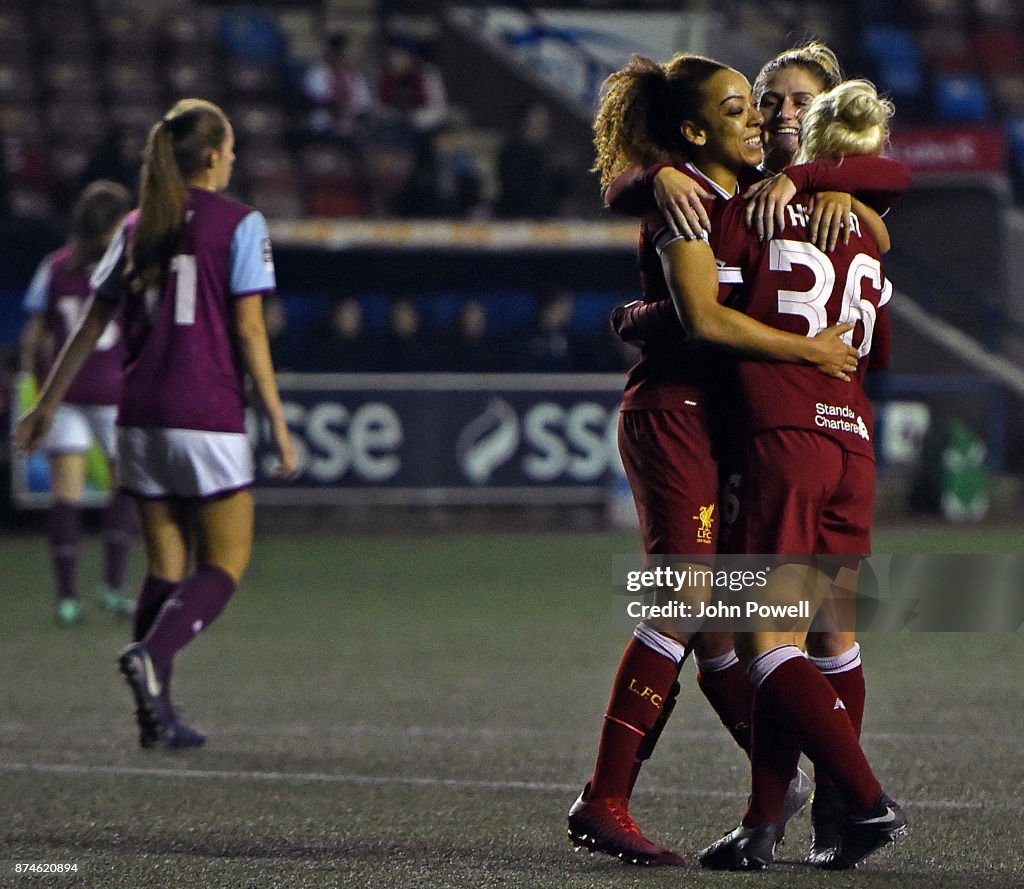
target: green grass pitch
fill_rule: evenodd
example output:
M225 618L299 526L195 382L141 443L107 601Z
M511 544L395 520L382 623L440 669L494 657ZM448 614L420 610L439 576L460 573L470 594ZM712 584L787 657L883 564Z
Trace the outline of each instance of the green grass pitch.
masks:
M864 744L882 780L909 812L911 834L852 873L823 875L797 863L807 849L807 815L797 817L775 870L761 875L704 874L697 868L642 870L573 852L565 836L565 814L589 773L608 688L628 632L611 606L611 558L637 548L632 534L471 534L353 537L326 534L260 537L249 574L222 620L179 657L175 695L190 721L210 734L207 749L174 754L137 749L129 694L113 665L128 627L88 602L86 624L69 630L55 627L45 542L20 536L0 540L0 861L0 886L191 887L711 887L1024 887L1024 684L1024 634L873 635L862 640L869 688ZM636 815L649 835L689 855L738 822L748 785L745 762L698 693L686 663L680 704L633 798ZM876 551L1020 552L1024 542L1021 530L961 531L937 530L879 532ZM78 877L15 877L11 861L77 861ZM82 571L87 592L96 573L96 547L90 544Z

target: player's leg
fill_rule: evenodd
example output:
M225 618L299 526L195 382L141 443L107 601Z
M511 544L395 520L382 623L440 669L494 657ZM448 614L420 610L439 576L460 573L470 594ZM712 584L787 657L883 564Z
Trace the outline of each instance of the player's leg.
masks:
M86 469L85 454L78 452L50 452L49 457L53 497L49 512L49 544L57 591L57 622L63 626L69 626L82 620L81 605L78 587L78 566L80 546L81 504L84 489Z
M724 632L701 632L694 637L693 646L698 686L740 748L749 755L751 738L751 719L754 689L747 673L737 654L733 634Z
M884 803L891 806L864 755L846 710L827 679L808 661L802 650L806 626L777 629L761 628L751 636L753 655L749 669L755 692L751 799L741 827L702 853L702 865L713 867L762 867L771 861L773 824L783 799L786 776L802 749L817 766L830 772L851 810L862 818ZM824 513L834 492L842 489L846 467L845 454L823 436L792 431L757 435L752 444L752 481L758 488L759 516L750 511L752 547L766 552L811 553L819 543L813 518ZM795 560L773 570L764 599L788 604L796 599L811 597L822 587L814 566ZM796 447L806 458L799 465L784 459ZM759 466L776 471L756 472ZM897 806L894 817L902 819Z
M102 532L103 546L103 578L98 590L98 597L103 607L117 614L132 614L135 600L125 591L124 578L130 548L138 532L138 517L133 499L119 489L117 473L116 422L117 407L110 405L98 405L89 408L88 417L94 438L98 441L108 462L111 485L111 498L104 512Z
M226 606L248 563L251 553L254 523L254 512L251 492L244 490L201 501L195 500L189 503L189 520L193 523L196 539L196 571L179 583L142 640L162 683L170 680L176 655L199 634L210 626ZM185 522L179 514L177 518L179 527Z
M146 574L139 594L133 619L133 644L124 650L119 658L120 669L127 679L135 697L140 744L145 748L171 746L175 736L175 719L170 700L170 671L157 671L148 648L154 626L177 610L172 595L186 575L189 559L188 506L172 498L140 499L138 504L144 548L146 555Z
M680 864L681 858L644 838L629 813L629 798L642 765L651 755L672 712L679 689L677 680L690 632L674 623L660 620L638 624L620 661L602 725L593 775L569 814L569 834L573 842L643 864ZM679 557L705 547L708 559L713 557L716 522L712 509L717 499L717 476L703 415L659 411L624 411L619 420L619 446L639 516L645 551L649 557L661 557L660 565L684 566ZM686 588L681 595L703 598L705 590ZM702 509L707 510L708 522L698 518Z

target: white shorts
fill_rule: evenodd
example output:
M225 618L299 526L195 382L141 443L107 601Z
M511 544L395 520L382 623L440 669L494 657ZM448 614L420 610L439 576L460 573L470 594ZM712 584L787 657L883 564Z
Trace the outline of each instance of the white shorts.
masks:
M232 433L177 429L121 427L118 436L120 459L120 485L127 492L146 498L185 497L207 497L249 487L254 480L254 456L245 433Z
M78 405L64 402L59 405L50 431L43 445L44 450L50 455L86 453L95 441L99 443L109 460L115 460L117 455L116 425L117 405Z

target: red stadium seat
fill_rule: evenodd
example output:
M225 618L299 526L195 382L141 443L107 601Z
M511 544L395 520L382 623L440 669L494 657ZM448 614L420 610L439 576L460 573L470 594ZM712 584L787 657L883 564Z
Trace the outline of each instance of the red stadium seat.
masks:
M973 51L982 69L990 74L1011 74L1024 73L1024 39L1017 31L996 27L985 27L976 32L972 39Z

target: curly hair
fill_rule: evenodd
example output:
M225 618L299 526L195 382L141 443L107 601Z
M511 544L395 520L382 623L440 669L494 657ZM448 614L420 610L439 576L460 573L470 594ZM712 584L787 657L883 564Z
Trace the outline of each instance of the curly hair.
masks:
M768 87L768 83L773 76L780 71L792 67L800 67L820 80L822 91L830 90L843 81L843 73L838 59L834 51L823 42L814 39L806 43L784 50L766 63L759 72L753 84L754 100L759 104Z
M598 111L593 125L596 159L591 171L600 173L602 188L606 187L619 175L631 166L645 167L660 162L691 158L692 147L682 136L680 125L685 120L701 121L702 88L710 77L728 66L706 57L692 54L678 54L664 64L644 56L634 55L625 66L609 75L603 83Z
M879 96L873 83L866 80L849 80L815 98L803 116L801 124L801 145L793 162L800 163L824 157L841 157L849 154L866 155L879 153L887 143L889 132L889 121L894 113L893 102Z

